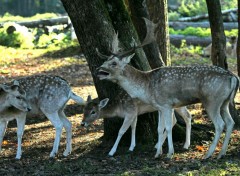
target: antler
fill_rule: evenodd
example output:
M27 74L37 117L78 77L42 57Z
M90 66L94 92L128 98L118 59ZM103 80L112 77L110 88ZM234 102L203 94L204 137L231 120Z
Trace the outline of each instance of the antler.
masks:
M96 52L98 56L102 59L106 60L109 56L103 54L99 52L98 48L96 48Z
M140 45L135 46L132 48L130 50L118 53L116 54L115 52L115 55L122 57L126 56L133 53L136 49L140 48L154 41L156 37L154 33L157 26L157 24L155 24L151 21L146 18L143 17L144 21L146 25L147 33L143 41Z
M157 24L155 24L151 21L146 18L143 17L144 21L146 25L147 33L142 43L139 45L132 47L130 50L119 52L121 48L119 46L118 33L115 33L114 31L113 39L111 47L112 51L109 52L114 56L121 57L123 57L132 54L135 50L144 46L154 41L156 37L154 33L157 26ZM96 50L97 54L100 58L105 59L109 58L109 56L101 54L96 47Z

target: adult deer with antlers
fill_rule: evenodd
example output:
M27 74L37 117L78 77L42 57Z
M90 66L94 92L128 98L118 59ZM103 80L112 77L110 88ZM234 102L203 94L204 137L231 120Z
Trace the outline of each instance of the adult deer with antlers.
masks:
M222 148L218 156L220 159L224 154L225 156L230 137L234 124L234 122L229 112L229 103L233 102L239 85L239 81L238 77L228 71L216 66L193 66L171 67L163 67L148 71L141 71L136 69L128 64L133 56L135 49L143 46L151 42L154 37L150 31L154 31L153 29L149 30L142 44L134 47L130 50L125 52L119 52L118 41L117 43L118 38L115 34L112 47L114 52L109 57L98 53L99 56L107 59L97 70L99 79L104 80L109 80L117 83L133 98L137 98L143 102L150 105L158 110L160 118L159 117L158 133L159 137L158 142L163 137L161 132L165 125L168 141L168 152L167 157L171 158L174 153L172 138L172 120L173 108L176 108L192 104L201 102L205 108L209 118L211 119L215 127L215 136L211 145L207 153L204 158L208 158L213 154L225 125L226 127L226 133ZM160 153L160 143L158 143L156 157L158 157ZM152 25L148 25L150 22L147 19L147 28L155 26Z

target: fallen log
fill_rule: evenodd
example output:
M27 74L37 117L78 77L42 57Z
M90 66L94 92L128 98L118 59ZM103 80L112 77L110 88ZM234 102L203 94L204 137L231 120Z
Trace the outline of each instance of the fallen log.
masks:
M177 47L180 47L182 43L182 40L185 40L187 45L200 46L204 46L202 47L208 46L211 42L211 37L201 37L193 36L177 35L170 35L170 43Z
M209 22L180 22L177 21L173 22L169 22L169 27L174 28L172 29L180 30L184 29L188 27L192 27L196 28L197 27L206 28L210 28L210 26ZM227 22L229 23L224 23L224 29L227 30L238 29L238 23L236 22Z
M179 18L179 20L177 21L184 22L197 21L205 19L208 19L209 15L207 14L202 14L204 15L199 15L191 17L187 17ZM238 9L236 8L232 9L222 11L222 15L223 15L233 12L237 12Z
M58 25L69 24L69 21L68 16L65 16L56 18L48 19L38 20L32 21L18 22L14 22L20 25L25 26L29 28L36 28L46 26L53 26ZM0 28L3 27L4 23L0 23Z

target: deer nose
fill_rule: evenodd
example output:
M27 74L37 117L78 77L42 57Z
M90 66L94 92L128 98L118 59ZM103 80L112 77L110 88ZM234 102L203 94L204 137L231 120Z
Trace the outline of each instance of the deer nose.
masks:
M30 110L31 112L31 108L27 108L28 113Z
M83 126L84 128L85 124L84 121L83 123L82 121L81 126Z

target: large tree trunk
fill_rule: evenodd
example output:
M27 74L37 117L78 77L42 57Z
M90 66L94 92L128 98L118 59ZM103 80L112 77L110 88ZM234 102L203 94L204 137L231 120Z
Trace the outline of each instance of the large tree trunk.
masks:
M118 86L108 81L99 81L96 76L96 68L100 66L103 62L97 55L95 49L98 48L102 53L107 54L109 53L111 42L112 42L113 30L118 31L119 35L120 41L124 48L129 48L133 40L139 43L138 37L128 14L122 1L120 0L114 1L92 0L90 4L88 0L79 1L75 0L70 1L66 0L61 0L71 20L81 47L84 54L89 65L90 70L92 74L95 86L100 99L107 97L111 99L117 98L121 99L121 97L117 96L123 90ZM146 115L147 118L140 118L137 125L137 137L141 137L141 140L148 141L156 138L156 125L157 123L154 118L150 118ZM122 121L117 119L108 119L104 121L104 138L108 140L115 140ZM141 49L137 51L137 56L132 60L135 67L145 70L149 70L150 68L144 53ZM111 9L107 8L111 7Z
M128 0L130 9L131 11L131 17L133 21L135 27L138 33L140 39L142 42L146 35L146 28L144 22L143 17L149 19L150 21L150 16L148 12L147 5L145 0ZM152 69L160 67L164 65L165 65L162 59L158 46L156 42L154 42L144 47L144 51L147 57L149 63Z
M226 58L226 39L224 31L223 20L221 12L221 8L220 1L218 0L206 0L209 16L209 20L211 29L212 43L212 50L211 57L213 64L221 67L225 69L227 69L228 68Z

